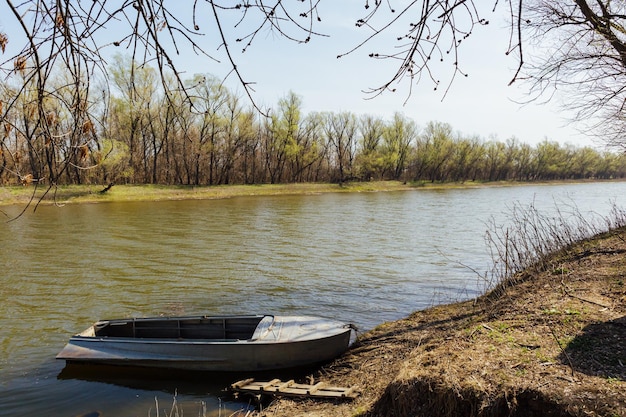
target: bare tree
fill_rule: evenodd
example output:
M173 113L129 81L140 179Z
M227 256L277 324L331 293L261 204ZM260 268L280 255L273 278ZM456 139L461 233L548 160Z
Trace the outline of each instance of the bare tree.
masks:
M575 111L574 119L585 122L589 131L601 137L606 144L625 147L626 117L624 113L626 100L626 2L605 0L587 1L582 0L564 1L534 0L527 3L525 24L529 38L542 52L533 56L534 60L529 60L525 76L532 84L531 92L538 96L550 98L556 90L564 90L565 107Z

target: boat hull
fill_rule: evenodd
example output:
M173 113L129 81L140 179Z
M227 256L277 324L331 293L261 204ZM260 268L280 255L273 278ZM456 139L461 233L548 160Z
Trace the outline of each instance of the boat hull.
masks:
M101 364L203 371L225 371L229 372L252 371L262 371L300 367L332 360L343 353L349 346L351 334L350 326L337 322L318 318L296 317L276 317L269 328L257 330L254 338L243 340L221 340L115 337L102 337L92 336L93 330L89 329L73 337L56 358L70 362L95 363Z

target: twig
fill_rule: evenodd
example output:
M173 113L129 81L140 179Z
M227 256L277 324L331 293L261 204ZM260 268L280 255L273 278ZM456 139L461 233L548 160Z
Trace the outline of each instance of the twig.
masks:
M572 360L568 354L562 346L552 327L548 323L548 328L550 331L558 346L562 353L566 358L569 364L571 372L571 376L575 378L575 372Z
M607 309L609 309L612 307L590 300L586 299L570 293L570 291L566 284L561 279L561 283L564 289L565 294L569 296L570 297L577 299L581 301L596 305Z

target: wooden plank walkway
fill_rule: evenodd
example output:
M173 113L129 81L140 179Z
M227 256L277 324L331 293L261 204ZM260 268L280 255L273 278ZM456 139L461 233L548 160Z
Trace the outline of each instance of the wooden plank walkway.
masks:
M256 381L251 378L236 382L231 385L231 390L238 392L250 393L259 395L264 394L278 396L289 396L313 398L348 399L354 399L360 394L355 387L348 388L331 386L327 386L325 382L320 382L314 385L304 384L298 384L291 380L284 382L279 379L274 379L270 381Z

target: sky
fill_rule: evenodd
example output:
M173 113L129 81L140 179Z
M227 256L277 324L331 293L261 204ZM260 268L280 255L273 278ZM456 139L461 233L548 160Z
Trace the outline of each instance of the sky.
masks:
M231 43L231 51L245 80L255 83L253 97L257 104L275 106L280 98L292 91L302 97L304 112L327 111L377 115L389 120L395 112L401 112L422 127L432 120L447 123L464 136L478 136L486 140L494 139L504 141L514 136L521 142L534 145L546 139L576 146L598 146L597 141L579 132L582 128L569 120L566 112L559 107L557 95L550 103L533 102L522 104L528 100L528 86L517 82L509 86L517 65L516 57L506 55L509 33L501 8L487 18L492 19L490 25L478 28L462 45L459 63L467 77L458 76L445 96L444 92L450 77L451 62L444 63L437 73L442 85L435 91L431 82L423 79L408 95L409 85L407 81L397 85L396 91L372 97L364 92L385 82L395 73L396 68L390 60L377 60L368 57L369 53L392 48L396 38L403 34L406 26L401 23L367 45L339 59L337 55L345 53L361 42L368 34L367 30L355 28L355 21L365 15L364 0L344 0L340 2L320 2L320 22L316 28L329 37L313 37L308 44L297 44L266 30L262 30L246 53L240 53L241 43ZM181 57L182 67L191 72L208 72L221 76L230 68L225 62L203 66L197 56L187 57L183 53ZM219 59L222 49L212 49L209 41L206 49ZM234 77L227 82L230 87L243 91ZM232 34L234 38L248 32L240 30Z
M304 112L325 111L375 115L388 120L399 111L422 127L432 121L449 123L455 131L465 136L504 141L513 137L524 143L534 145L546 139L576 146L597 146L592 138L579 133L576 124L568 120L566 112L559 109L558 97L548 104L531 103L523 104L528 86L518 82L508 86L517 64L514 56L506 56L509 32L502 15L502 8L486 18L492 19L490 25L478 28L462 45L459 64L468 77L457 77L445 96L444 92L451 75L452 63L448 61L435 69L441 85L436 92L430 80L424 79L408 95L409 85L407 80L396 86L396 91L372 97L364 92L385 82L395 73L396 68L391 60L377 60L368 57L369 53L387 51L397 44L396 38L405 33L406 21L401 21L382 36L375 38L365 46L339 59L337 55L348 52L369 34L366 28L356 28L355 21L365 15L364 5L367 0L320 1L319 6L320 20L315 29L326 36L314 36L307 44L298 44L263 28L245 53L241 53L242 43L229 42L230 50L245 81L254 83L253 99L261 107L276 107L279 99L292 91L301 97ZM224 78L231 68L217 33L211 11L204 2L205 8L198 10L197 23L204 35L196 39L206 51L219 62L194 53L179 37L179 55L173 54L174 60L184 79L200 72ZM240 22L232 20L242 15L237 11L223 11L223 30L231 40L248 34L259 20L252 17ZM231 89L244 94L240 82L231 74L224 83ZM179 16L182 22L192 27L189 10L182 7ZM15 27L8 18L0 18L0 26L11 34ZM111 39L100 39L104 43L112 41L118 32L115 27L108 27L103 33ZM116 52L126 52L123 47L110 47L109 57ZM399 6L408 2L390 0L390 4ZM386 9L387 16L395 16ZM4 11L0 16L10 16Z

